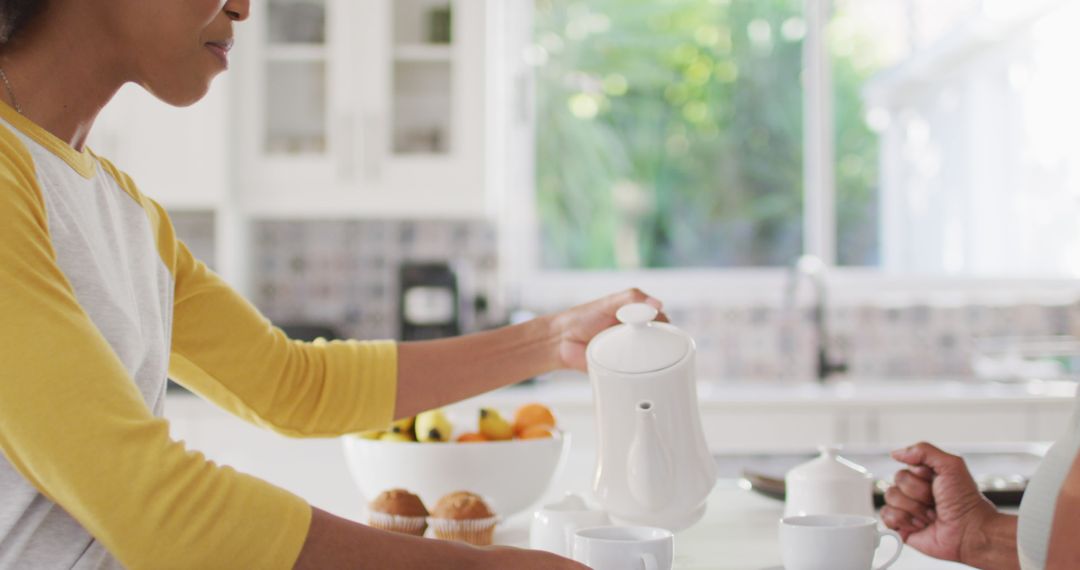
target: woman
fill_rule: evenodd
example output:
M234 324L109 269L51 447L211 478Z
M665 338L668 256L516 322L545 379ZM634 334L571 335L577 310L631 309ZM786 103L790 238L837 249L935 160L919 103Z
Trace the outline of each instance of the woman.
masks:
M1036 569L1073 570L1080 567L1080 482L1080 415L1074 414L1070 431L1050 449L1029 483L1017 515L1001 513L979 491L962 458L947 453L926 442L892 452L895 459L909 466L895 474L895 485L886 492L881 518L887 526L899 532L907 544L933 557L962 563L988 570Z
M584 346L596 333L613 324L614 309L630 301L656 302L635 289L520 325L466 337L418 343L344 342L309 344L291 342L194 257L175 236L167 215L120 171L83 147L96 116L123 84L134 81L170 105L189 105L206 94L212 78L227 67L234 26L248 18L249 0L0 0L0 363L0 568L398 568L582 568L570 561L543 553L503 548L486 549L377 531L315 509L293 494L209 461L171 439L161 416L166 375L244 418L294 436L329 436L357 432L557 368L584 368Z

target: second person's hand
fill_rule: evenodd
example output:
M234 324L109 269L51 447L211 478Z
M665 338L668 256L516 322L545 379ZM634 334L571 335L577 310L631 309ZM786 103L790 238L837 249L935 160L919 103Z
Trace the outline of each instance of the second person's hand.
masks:
M963 459L924 442L892 452L893 458L909 466L896 474L893 485L885 494L886 506L881 509L881 517L886 526L900 533L907 544L930 556L945 560L963 562L973 560L973 549L982 548L986 540L988 526L1001 516L994 505L980 492Z

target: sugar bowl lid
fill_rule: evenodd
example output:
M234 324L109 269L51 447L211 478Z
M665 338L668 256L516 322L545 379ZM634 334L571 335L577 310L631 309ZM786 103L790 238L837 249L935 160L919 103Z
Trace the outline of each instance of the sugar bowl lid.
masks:
M666 369L680 361L687 353L691 345L690 337L672 325L654 321L659 312L656 308L644 303L635 303L622 306L616 313L616 318L622 323L598 334L588 346L589 359L609 370L624 373L646 373Z
M839 455L840 448L836 446L824 445L819 447L821 454L816 458L793 468L787 472L786 478L788 482L815 481L863 481L873 478L867 469Z

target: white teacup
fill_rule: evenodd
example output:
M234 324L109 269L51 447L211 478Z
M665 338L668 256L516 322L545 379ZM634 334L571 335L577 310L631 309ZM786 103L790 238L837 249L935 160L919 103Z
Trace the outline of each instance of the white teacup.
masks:
M902 539L896 532L889 530L879 530L876 519L872 517L852 515L805 515L786 517L780 520L779 533L782 560L785 570L871 570L875 553L881 542L881 537L892 537L897 543L896 551L888 561L872 570L885 570L899 558L903 545Z
M581 496L569 493L559 502L546 505L535 513L530 529L530 548L548 551L566 557L571 556L573 533L580 528L601 526L611 524L605 511L589 510Z
M604 526L580 529L574 533L572 553L574 560L582 563L595 570L671 570L673 562L673 535L670 531L659 528L639 526L630 527Z

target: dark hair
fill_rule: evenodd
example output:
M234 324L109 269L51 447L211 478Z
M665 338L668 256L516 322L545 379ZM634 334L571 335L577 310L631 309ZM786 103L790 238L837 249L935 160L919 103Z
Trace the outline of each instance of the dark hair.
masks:
M43 10L47 0L0 0L0 44L7 43L37 15Z

